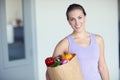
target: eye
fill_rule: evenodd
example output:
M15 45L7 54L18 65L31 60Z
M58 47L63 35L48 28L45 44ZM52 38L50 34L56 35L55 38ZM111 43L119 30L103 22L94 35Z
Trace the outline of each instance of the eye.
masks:
M70 21L74 21L75 19L74 18L70 18Z
M80 17L79 15L78 19L82 19L81 15Z

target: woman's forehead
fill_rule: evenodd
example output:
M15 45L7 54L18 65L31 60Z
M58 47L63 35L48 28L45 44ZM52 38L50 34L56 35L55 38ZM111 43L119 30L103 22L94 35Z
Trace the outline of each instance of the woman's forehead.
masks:
M78 9L75 9L71 11L67 14L70 16L80 15L84 15L82 10Z

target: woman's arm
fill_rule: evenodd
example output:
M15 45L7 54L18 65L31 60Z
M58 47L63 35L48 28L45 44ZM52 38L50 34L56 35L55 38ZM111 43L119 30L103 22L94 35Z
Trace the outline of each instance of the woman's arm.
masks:
M46 80L50 80L49 77L48 71L46 71Z
M99 45L100 50L100 54L98 66L99 70L102 80L110 80L109 75L108 69L106 63L104 53L104 42L102 37L98 35L96 35L96 38Z
M68 47L69 43L67 38L65 38L59 42L56 46L53 54L54 57L64 53L68 53Z

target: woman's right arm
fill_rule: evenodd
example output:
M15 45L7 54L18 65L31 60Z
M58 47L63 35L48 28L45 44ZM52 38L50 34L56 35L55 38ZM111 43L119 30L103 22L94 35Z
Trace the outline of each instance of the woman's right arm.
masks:
M48 72L48 69L46 72L46 80L50 80Z
M69 39L65 38L59 42L56 46L54 50L53 56L55 57L59 55L64 53L68 53L68 44L69 46L68 40ZM46 73L46 80L50 80L49 75L47 70Z
M65 38L62 40L56 45L53 55L55 57L59 55L64 53L68 53L68 47L69 43L67 38Z

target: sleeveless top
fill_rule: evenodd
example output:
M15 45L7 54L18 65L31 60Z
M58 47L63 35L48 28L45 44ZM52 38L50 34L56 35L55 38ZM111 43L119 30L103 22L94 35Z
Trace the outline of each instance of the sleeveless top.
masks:
M67 50L71 53L75 53L77 56L80 66L83 76L84 80L102 80L98 69L98 61L100 53L98 44L97 42L94 34L90 33L90 42L89 46L81 46L75 42L72 36L73 35L68 35L67 38L69 42L69 50Z

